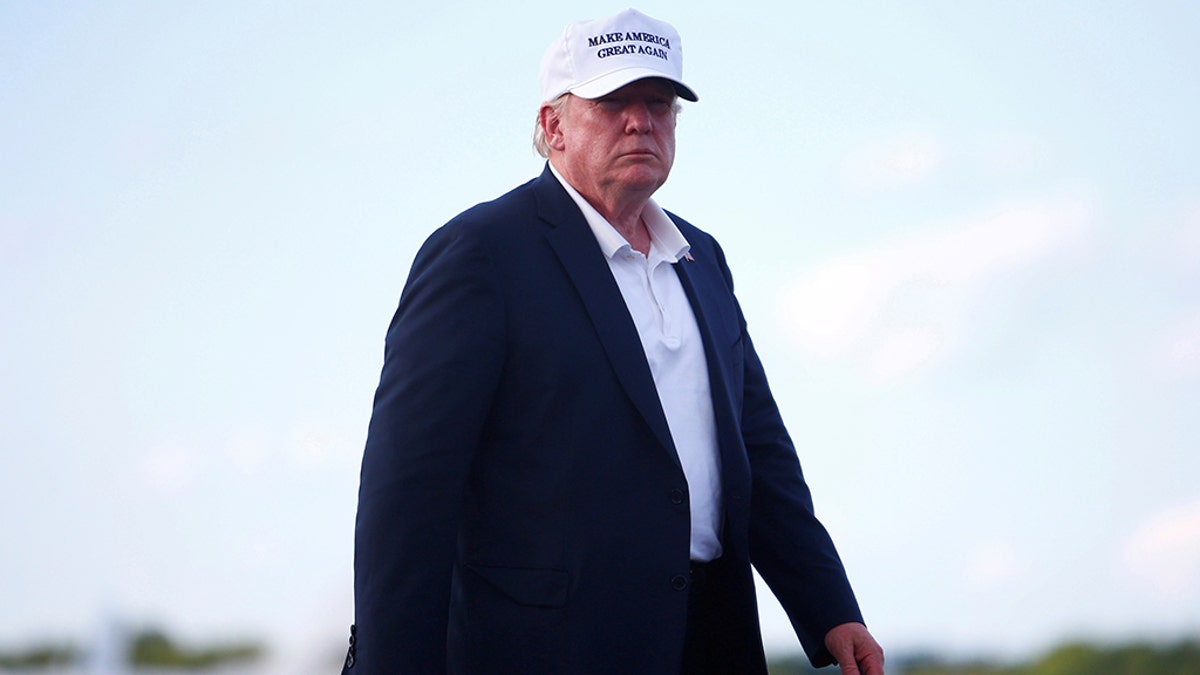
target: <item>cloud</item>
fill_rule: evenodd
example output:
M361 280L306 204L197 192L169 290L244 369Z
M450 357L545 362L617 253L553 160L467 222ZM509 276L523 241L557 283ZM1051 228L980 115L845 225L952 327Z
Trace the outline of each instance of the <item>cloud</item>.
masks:
M1200 263L1200 206L1195 206L1176 233L1176 245L1173 249L1188 263Z
M1143 523L1129 539L1125 547L1123 559L1126 566L1136 577L1165 597L1176 598L1180 595L1200 592L1200 537L1200 499L1191 503L1159 512Z
M887 339L882 341L871 354L867 362L867 372L871 381L882 384L914 371L935 360L945 347L947 340L946 334L935 326L918 326L893 331Z
M869 379L888 381L935 361L954 341L962 316L979 290L1006 274L1059 253L1081 238L1092 222L1092 208L1084 198L1066 198L1061 200L1006 207L974 218L961 225L911 237L889 246L853 253L826 262L781 290L778 313L793 344L817 358L827 360L852 358L864 364Z
M970 587L978 589L991 589L1018 580L1028 572L1029 565L1020 558L1009 543L1001 541L990 541L980 544L972 553L964 572L965 580Z
M269 441L265 432L258 429L245 429L237 432L225 440L224 447L226 458L233 467L245 474L256 474L265 469L271 457L273 444Z
M1166 327L1152 344L1150 358L1152 371L1160 380L1171 381L1200 377L1200 315L1188 319L1180 320Z
M863 148L845 157L840 168L840 177L847 186L855 189L869 191L891 189L920 182L933 174L943 166L945 154L941 143L930 134L911 133L892 137L875 145Z
M188 489L196 482L200 472L200 453L194 448L178 443L167 443L154 448L141 459L138 470L141 485L148 491L174 493Z
M1024 174L1034 169L1043 158L1045 151L1044 145L1033 137L1026 134L1008 132L980 138L976 142L970 158L989 175Z
M327 469L331 462L348 462L354 460L361 445L359 437L342 431L334 426L306 420L282 429L264 425L227 429L222 433L198 432L190 439L165 439L153 446L135 461L138 483L145 491L156 493L176 493L185 492L214 477L220 479L258 477L266 474L278 479L282 472L309 472Z
M951 171L977 173L991 180L1006 177L1026 178L1045 164L1048 150L1043 142L1029 134L1016 131L995 130L989 133L948 141L932 133L916 131L900 132L875 140L846 154L838 167L838 177L844 187L859 193L876 193L915 187Z
M291 452L290 460L298 466L308 468L318 468L337 457L337 447L346 443L336 443L334 439L335 435L330 430L311 426L292 429L289 445Z

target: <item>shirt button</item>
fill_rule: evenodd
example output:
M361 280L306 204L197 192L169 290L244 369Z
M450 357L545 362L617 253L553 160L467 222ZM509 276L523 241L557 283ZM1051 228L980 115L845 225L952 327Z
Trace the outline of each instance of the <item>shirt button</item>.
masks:
M684 591L688 586L688 581L686 577L682 575L675 575L671 580L671 588L677 591Z

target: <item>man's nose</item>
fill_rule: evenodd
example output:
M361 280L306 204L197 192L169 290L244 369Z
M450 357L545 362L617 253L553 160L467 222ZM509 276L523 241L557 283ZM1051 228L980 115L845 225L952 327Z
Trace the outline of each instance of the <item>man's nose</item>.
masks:
M630 103L626 108L626 116L627 120L626 129L628 133L649 133L653 128L653 120L648 105L643 102Z

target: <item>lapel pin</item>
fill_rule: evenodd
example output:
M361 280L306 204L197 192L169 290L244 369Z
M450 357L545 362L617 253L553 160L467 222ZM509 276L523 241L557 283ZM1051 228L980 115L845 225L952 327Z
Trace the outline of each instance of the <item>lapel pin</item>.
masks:
M690 252L684 254L684 259L689 262L694 262L694 259L690 253Z

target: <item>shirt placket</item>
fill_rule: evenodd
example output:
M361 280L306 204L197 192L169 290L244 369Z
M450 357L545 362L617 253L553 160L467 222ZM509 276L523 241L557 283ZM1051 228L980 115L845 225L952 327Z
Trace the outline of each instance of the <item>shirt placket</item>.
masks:
M648 270L648 280L651 297L659 314L660 322L660 339L662 344L669 349L674 350L680 346L680 326L675 312L671 310L672 297L668 283L669 279L667 275L672 272L669 262L660 258L655 258Z

